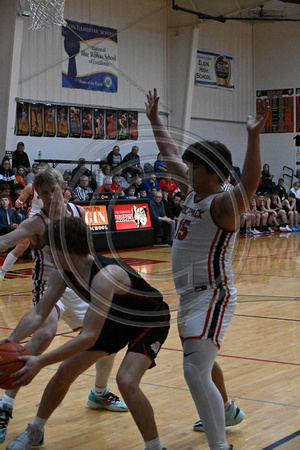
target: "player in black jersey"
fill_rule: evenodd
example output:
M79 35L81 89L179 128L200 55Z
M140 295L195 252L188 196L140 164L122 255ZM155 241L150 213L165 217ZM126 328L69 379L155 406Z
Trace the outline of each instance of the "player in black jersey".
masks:
M64 218L50 223L45 232L45 240L50 247L55 268L51 275L48 289L36 307L23 317L9 339L18 343L34 332L43 322L68 285L84 300L89 304L84 320L82 331L78 336L52 351L39 356L27 356L24 367L14 375L16 386L27 385L44 366L64 361L46 387L34 422L38 424L34 429L32 424L8 445L8 449L18 448L20 444L29 446L40 445L44 442L44 426L52 413L62 401L74 380L100 358L108 354L116 353L128 344L128 349L117 374L118 386L137 425L144 439L146 448L162 449L151 404L140 389L139 383L146 370L154 366L156 356L168 334L170 317L168 305L164 302L161 293L150 285L135 271L122 261L91 253L91 233L83 221L76 218Z

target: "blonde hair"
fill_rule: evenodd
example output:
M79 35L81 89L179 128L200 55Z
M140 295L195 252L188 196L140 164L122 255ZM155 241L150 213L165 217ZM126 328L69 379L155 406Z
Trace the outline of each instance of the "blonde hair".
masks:
M49 167L46 167L46 168L39 171L36 175L33 182L35 190L39 193L43 185L53 185L57 184L61 187L63 187L64 183L63 177L61 173L57 170L53 168Z

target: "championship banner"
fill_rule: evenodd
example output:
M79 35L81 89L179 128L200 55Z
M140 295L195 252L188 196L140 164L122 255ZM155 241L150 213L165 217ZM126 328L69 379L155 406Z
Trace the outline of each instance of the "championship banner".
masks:
M151 227L150 213L148 204L129 204L121 205L117 204L119 205L114 205L114 214L115 218L116 230L120 230L137 229L147 228Z
M223 55L218 53L211 52L202 50L197 50L197 58L195 80L197 85L203 85L211 87L217 87L229 89L234 89L232 68L233 62L232 57Z
M118 85L117 64L117 30L115 29L66 20L68 25L62 27L62 61L62 87L91 90L110 92L117 92Z
M107 209L105 205L101 205L85 206L82 205L82 209L83 207L85 211L85 223L90 227L91 231L103 231L108 230L108 220Z

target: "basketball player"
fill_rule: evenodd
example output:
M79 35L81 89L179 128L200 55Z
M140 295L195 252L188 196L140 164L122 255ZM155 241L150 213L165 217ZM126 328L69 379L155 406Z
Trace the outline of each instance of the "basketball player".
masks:
M47 247L42 236L48 222L56 217L71 216L84 217L84 209L73 204L65 204L62 193L63 179L61 173L51 167L39 172L34 179L34 187L43 203L43 209L37 212L33 217L22 222L18 228L16 233L12 232L0 238L0 252L21 242L26 238L30 240L34 256L33 285L33 305L37 305L48 287L50 274L53 269L53 264L49 257ZM45 351L55 336L60 311L62 317L73 330L81 327L87 306L72 290L67 289L55 308L53 308L47 319L26 345L30 353L38 355ZM97 409L104 408L115 411L127 411L126 405L110 392L107 383L115 357L110 356L97 363L96 385L89 395L87 403L90 408ZM8 422L11 417L15 398L19 389L13 389L5 392L0 402L0 442L5 441Z
M247 122L248 142L241 182L233 190L224 192L220 185L228 176L232 167L231 152L220 142L197 142L190 146L182 156L163 124L158 114L158 97L156 89L147 95L146 112L151 124L158 147L170 172L178 181L181 191L186 197L179 219L172 249L172 265L175 284L180 297L178 320L179 333L183 344L183 364L185 377L202 422L211 449L226 450L228 446L226 439L224 406L221 395L212 379L212 370L226 329L231 321L235 308L237 299L233 279L231 256L240 221L240 215L246 211L259 183L261 166L260 159L259 135L267 118L269 110L268 103L261 101L259 105L260 111L256 118L249 116Z
M27 385L44 366L64 361L45 389L37 415L33 423L7 446L8 450L28 448L44 444L44 427L52 412L59 406L75 379L103 356L116 353L128 344L128 349L117 374L117 383L122 394L145 442L146 449L162 450L152 408L149 401L140 389L140 381L147 369L155 366L155 359L168 334L170 317L168 305L164 302L161 293L150 285L135 271L122 261L92 253L92 237L88 226L78 218L66 217L48 224L44 237L51 250L56 269L52 272L47 291L36 307L25 315L8 338L17 343L36 331L48 317L57 300L63 295L67 285L77 292L89 305L84 320L82 331L78 336L52 351L36 357L31 355L26 359L24 367L14 374L16 385Z

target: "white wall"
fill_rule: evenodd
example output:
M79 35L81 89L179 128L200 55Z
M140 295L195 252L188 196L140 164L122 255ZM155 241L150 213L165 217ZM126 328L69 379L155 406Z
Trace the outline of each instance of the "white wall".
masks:
M144 110L145 94L154 82L164 97L166 89L166 1L156 0L149 1L115 0L67 0L64 17L70 20L116 28L118 32L118 61L119 75L118 92L114 94L77 89L62 88L62 44L61 27L54 25L45 29L33 31L28 29L31 24L31 18L21 17L24 23L23 35L16 45L21 46L21 56L19 80L17 97L24 100L66 104L121 108L139 110ZM21 137L13 135L13 125L6 142L6 150L16 149L16 143L21 140L25 142L25 148L31 160L37 158L38 152L42 150L42 158L77 159L83 155L88 159L102 159L111 149L115 141L93 141L89 139L32 137ZM136 142L132 141L119 142L124 149L120 152L125 155ZM139 117L141 129L147 123L145 115L141 113ZM15 103L11 106L14 123ZM148 146L147 142L143 142L144 150Z

